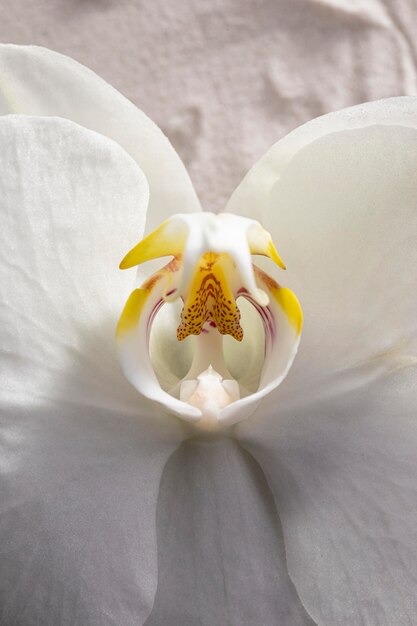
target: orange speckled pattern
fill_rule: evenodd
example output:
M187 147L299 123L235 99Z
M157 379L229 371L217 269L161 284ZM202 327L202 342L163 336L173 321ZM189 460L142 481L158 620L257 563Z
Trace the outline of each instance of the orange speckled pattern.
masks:
M190 335L197 335L201 333L205 322L213 322L221 334L229 334L238 341L243 340L243 330L240 325L240 319L241 315L236 303L227 275L228 266L234 265L229 255L222 254L206 253L201 259L194 274L190 290L181 313L181 322L177 330L177 339L181 341Z

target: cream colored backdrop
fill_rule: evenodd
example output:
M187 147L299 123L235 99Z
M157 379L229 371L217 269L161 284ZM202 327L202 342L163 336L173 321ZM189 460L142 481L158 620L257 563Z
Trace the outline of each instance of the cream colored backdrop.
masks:
M228 197L252 163L278 139L300 123L326 112L368 100L400 94L417 95L417 9L414 0L210 0L144 1L130 0L0 0L0 41L43 45L71 56L93 69L139 106L164 129L187 165L205 208L216 211L222 209Z

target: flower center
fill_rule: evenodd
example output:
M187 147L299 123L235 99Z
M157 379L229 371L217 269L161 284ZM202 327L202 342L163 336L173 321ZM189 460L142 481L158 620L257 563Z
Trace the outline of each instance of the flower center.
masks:
M181 322L177 330L177 339L181 341L190 335L199 335L203 330L205 323L209 322L212 327L217 329L222 335L229 334L238 341L243 340L243 331L240 325L240 312L236 304L234 295L232 291L229 278L237 268L229 254L217 254L209 251L201 257L198 263L193 277L188 295L181 313Z
M255 221L227 214L202 214L174 216L145 238L126 255L121 264L122 270L164 256L173 256L172 260L144 281L129 297L119 321L117 335L122 368L129 381L145 396L157 401L170 411L202 428L212 430L238 421L254 411L261 397L277 386L287 373L297 350L302 320L302 313L295 295L252 264L252 254L266 256L285 269L268 233ZM191 363L185 376L167 384L157 377L150 358L149 344L151 327L163 304L181 300L183 305L174 329L167 334L180 342L195 335ZM264 359L256 392L250 393L242 380L234 379L226 365L223 336L228 334L237 342L242 342L244 336L240 311L236 303L238 296L247 299L259 314L263 324ZM249 327L249 350L253 350L259 338L251 336L253 329ZM161 341L162 360L173 361L166 352L173 349L171 339L170 348L164 348ZM250 364L252 356L248 353L247 358Z

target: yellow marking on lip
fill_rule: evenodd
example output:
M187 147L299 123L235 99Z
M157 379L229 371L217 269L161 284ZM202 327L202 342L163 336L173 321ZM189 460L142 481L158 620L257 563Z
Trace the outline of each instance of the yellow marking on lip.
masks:
M129 251L120 263L120 269L127 269L153 259L165 256L172 256L177 257L182 253L185 247L187 236L186 229L179 226L177 222L173 222L170 220L166 220L155 230L138 243L134 248Z
M303 322L303 315L300 303L292 290L282 287L270 291L285 312L290 323L293 327L298 335L301 333Z
M119 319L116 331L116 337L119 337L135 328L138 324L145 304L150 294L150 290L145 288L140 288L134 290L130 295Z
M221 334L229 334L239 341L243 340L243 331L240 325L240 312L236 304L227 276L227 268L233 264L231 257L226 254L205 253L201 258L192 279L190 289L181 314L181 322L177 330L177 339L181 341L190 335L197 335L201 333L205 322L213 322Z
M303 323L303 314L301 306L294 292L288 288L282 287L271 277L254 265L254 270L258 279L284 311L291 325L295 330L298 336L301 332Z
M117 337L124 333L132 330L139 322L145 303L159 282L165 279L164 283L160 287L160 297L164 298L165 294L164 291L167 291L172 283L174 274L180 269L180 263L179 259L175 258L161 269L152 275L142 284L140 288L134 290L130 295L120 316L116 331Z

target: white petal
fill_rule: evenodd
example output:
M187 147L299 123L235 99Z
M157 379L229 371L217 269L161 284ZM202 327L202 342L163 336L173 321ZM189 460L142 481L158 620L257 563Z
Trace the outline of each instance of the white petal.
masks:
M244 298L240 297L237 302L242 317L240 321L244 332L243 342L238 342L232 337L226 334L223 338L224 352L226 365L232 376L241 384L244 389L254 393L259 386L259 382L265 355L265 335L263 323L257 309Z
M416 367L400 370L352 394L319 400L306 407L287 411L277 409L275 419L261 425L247 421L240 426L244 444L261 465L274 495L283 528L289 573L306 609L316 623L322 626L351 626L355 624L386 626L413 624L417 613L416 583L417 579L417 394Z
M150 332L153 320L164 303L162 294L166 287L160 289L159 282L173 279L170 272L168 277L164 276L150 289L144 288L137 289L132 292L126 304L119 322L117 337L118 354L123 372L126 378L139 393L141 398L148 399L159 404L161 410L178 415L192 422L198 421L201 417L201 411L167 393L162 387L158 379L151 359L150 346ZM163 347L164 343L162 339L153 346L158 354ZM168 287L175 289L178 285L175 277Z
M328 134L300 150L281 175L270 196L265 226L276 235L288 267L288 282L299 296L306 319L299 354L286 380L254 419L240 425L239 433L263 467L275 495L283 523L290 574L311 617L324 626L377 623L382 626L412 623L416 613L415 586L417 575L417 518L415 504L417 493L416 434L417 388L417 244L417 130L395 125L399 119L393 113L392 126L388 126L389 114L383 125Z
M40 47L7 45L3 44L0 48L0 113L18 113L47 116L58 116L70 119L117 141L139 164L149 182L150 190L150 202L147 220L147 231L152 230L161 222L172 214L180 212L191 212L200 210L200 205L185 168L169 141L151 120L118 92L90 70L68 57Z
M142 229L147 200L147 184L136 163L114 142L65 120L11 116L0 118L0 198L2 217L0 259L2 376L1 415L0 490L1 600L0 621L6 624L81 624L85 626L124 626L144 622L152 606L157 577L155 516L160 477L166 460L182 438L179 423L153 414L122 377L115 353L115 326L130 286L130 278L118 270L118 263L132 240L132 233Z
M149 351L151 361L159 382L165 391L170 390L186 375L190 368L193 356L193 338L183 342L179 342L176 337L176 333L179 323L182 306L182 302L176 301L177 302L167 304L160 309L152 324L149 341Z
M221 411L221 423L225 425L232 425L252 415L261 401L275 408L275 395L290 370L296 356L300 342L303 316L298 300L292 291L281 287L267 275L254 266L258 284L269 300L268 307L260 307L248 293L244 295L258 310L264 326L265 346L264 361L257 390L231 404ZM255 328L255 337L259 340L259 335Z
M130 287L130 276L118 270L118 263L138 232L143 228L147 199L147 183L135 162L114 142L65 120L10 116L0 118L0 198L2 217L0 256L0 287L1 293L0 326L2 353L2 401L7 404L31 406L52 399L140 412L142 404L120 373L115 348L115 327Z
M401 127L377 126L359 130L339 132L320 139L300 151L284 172L272 192L270 210L266 218L269 229L282 239L282 250L288 264L287 281L300 300L305 320L300 351L287 379L272 400L282 406L289 403L304 404L318 397L343 394L399 368L415 365L417 353L417 177L417 130Z
M40 624L44 626L70 625L89 626L141 626L151 611L157 583L156 508L161 473L167 459L180 441L181 433L175 421L158 418L140 419L104 409L61 404L29 410L2 411L0 466L0 598L0 623L5 624Z
M270 193L274 184L278 181L285 168L298 151L313 141L330 133L351 129L358 129L377 124L386 125L398 125L417 128L417 112L416 99L412 97L397 97L358 105L319 117L297 128L272 146L250 170L232 195L226 207L227 212L239 214L263 222L269 201ZM281 246L281 238L275 242L277 246Z
M146 626L156 626L172 624L184 626L208 626L228 624L232 626L274 626L281 624L288 626L311 626L312 622L306 614L287 574L281 527L265 480L256 463L230 439L216 442L191 441L184 444L170 460L163 474L157 517L159 578L155 604Z

